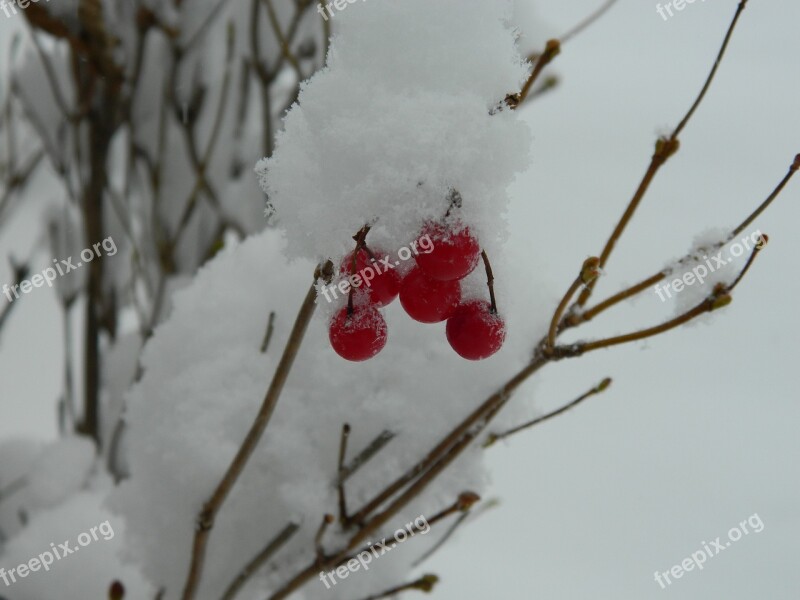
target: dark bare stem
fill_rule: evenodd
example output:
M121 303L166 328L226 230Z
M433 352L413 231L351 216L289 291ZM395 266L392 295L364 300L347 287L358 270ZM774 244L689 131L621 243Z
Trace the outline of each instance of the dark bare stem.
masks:
M571 39L581 33L586 29L597 21L618 1L616 0L606 0L606 2L595 11L559 38L563 46L566 43Z
M343 483L372 458L395 437L394 433L388 430L384 430L360 453L347 465L345 465L338 475L338 482Z
M0 503L6 500L14 494L24 488L28 483L27 479L24 475L12 481L4 487L0 489Z
M727 291L730 292L734 290L746 275L755 260L755 259L758 254L766 245L769 239L766 234L762 234L757 245L755 246L742 270L734 281L727 287Z
M344 466L346 455L347 447L350 431L350 425L345 423L342 428L339 451L337 471L338 475L338 483L337 488L338 496L339 518L341 523L347 522L347 509L344 482L342 475L344 471Z
M270 311L267 327L265 333L260 349L261 354L266 353L274 331L275 311Z
M187 53L200 41L211 25L218 16L224 5L229 0L219 0L198 28L196 32L192 34L185 44L181 48L181 53L183 54Z
M238 593L250 578L282 547L292 538L300 526L294 523L289 523L279 532L277 536L268 543L266 547L262 550L249 562L229 585L222 597L221 600L232 600Z
M721 63L739 19L747 4L747 0L740 0L734 16L726 34L716 60L713 65L710 72L700 93L691 107L674 131L671 138L676 140L686 126L701 103L710 87L712 82Z
M329 260L324 266L318 267L315 276L315 281L310 287L301 306L283 353L261 407L242 444L218 485L197 516L191 563L182 595L183 600L192 600L195 596L202 574L208 541L216 516L233 488L264 433L279 399L316 307L316 280L321 277L329 277L333 270L333 265Z
M800 170L800 153L795 158L793 163L790 167L788 172L775 189L754 212L745 219L732 233L732 238L738 235L743 231L756 219L762 214L779 195L797 171Z
M492 445L497 441L508 437L520 431L528 429L553 418L575 407L585 400L606 390L610 385L612 381L610 378L606 378L599 384L564 406L560 408L499 434L490 434L483 446L488 447Z
M265 4L270 22L276 37L280 45L283 55L293 68L300 82L304 79L298 59L291 51L291 46L292 36L287 37L282 30L275 10L273 5L272 0L262 0ZM298 13L302 12L299 8Z
M26 279L29 271L27 265L13 265L14 275L14 282L10 287L12 290L19 285L22 280ZM0 313L0 333L2 330L15 305L15 302L9 302Z
M415 561L412 566L415 567L421 564L447 543L455 532L466 520L470 516L471 512L463 512L435 544Z

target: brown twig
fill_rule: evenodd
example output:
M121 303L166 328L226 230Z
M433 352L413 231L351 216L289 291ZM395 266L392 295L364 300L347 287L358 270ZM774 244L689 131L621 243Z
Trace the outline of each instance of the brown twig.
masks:
M392 597L399 593L404 591L415 590L430 593L438 582L440 578L433 574L425 574L420 578L412 582L392 588L376 595L371 595L363 600L379 600Z
M208 541L216 516L221 508L245 467L267 427L293 365L303 339L316 307L316 286L312 283L301 306L283 353L262 404L244 440L223 477L209 498L204 504L197 518L192 553L191 563L182 595L183 600L193 600L201 578ZM325 265L317 268L314 281L322 277L329 277L333 270L333 265L329 260Z
M472 516L476 517L487 510L493 508L499 504L499 500L493 499L482 504L480 508L476 510L467 510L462 513L433 546L413 562L411 567L416 567L429 558L445 545L458 529L468 518Z
M558 347L553 350L561 358L576 356L592 351L622 344L643 340L676 328L701 315L722 308L731 302L731 297L725 293L720 293L716 290L710 297L681 315L656 326L621 335L589 342L575 344L571 346Z
M497 441L508 437L520 431L528 429L559 415L575 407L586 399L603 392L609 387L612 381L610 378L606 378L599 384L564 406L558 409L536 418L523 424L498 434L493 433L488 435L483 447L488 447L492 445Z
M315 536L314 542L317 558L321 563L325 558L325 554L322 542L324 535L330 525L335 522L336 519L334 515L328 513L324 515L320 525Z
M220 600L232 600L241 590L249 579L282 547L290 540L299 529L299 525L290 522L268 543L266 547L259 552L242 570L229 585Z
M533 68L521 91L517 93L506 96L505 102L512 110L518 108L525 100L534 84L544 69L560 52L560 43L558 39L550 39L546 44L544 51L538 56Z
M787 173L775 189L754 212L745 219L732 233L731 237L735 237L743 231L768 208L771 204L779 195L795 174L800 168L800 153L795 158Z
M552 317L545 347L546 351L552 349L555 344L556 338L558 331L558 326L569 303L580 287L587 285L599 276L599 269L598 271L599 259L596 257L590 257L584 261L581 270L579 274L570 286L557 307Z
M765 247L769 240L768 236L766 234L762 234L758 242L752 251L746 263L735 280L727 287L727 291L730 292L734 290L746 275L755 260L756 257L761 250Z
M343 523L347 522L347 508L343 476L347 447L350 431L350 425L346 423L342 426L339 451L337 471L338 477L337 491L338 495L339 521Z
M388 430L384 430L360 453L348 464L341 469L338 475L337 482L343 483L372 458L395 437L394 433Z
M571 39L579 34L598 20L618 1L616 0L605 0L607 1L593 13L588 16L559 38L562 45L566 43Z

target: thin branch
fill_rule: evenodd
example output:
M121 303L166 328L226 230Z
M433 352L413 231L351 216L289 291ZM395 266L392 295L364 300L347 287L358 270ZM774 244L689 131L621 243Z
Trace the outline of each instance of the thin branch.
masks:
M580 22L559 38L563 46L568 41L582 32L601 18L618 0L608 0L593 13Z
M320 525L315 536L314 543L318 560L323 561L325 557L322 541L327 530L330 525L335 522L336 519L334 515L328 513L324 515Z
M397 586L376 595L371 595L363 600L379 600L392 597L399 593L404 591L415 590L430 593L438 582L440 578L433 574L425 574L420 578L412 582Z
M533 68L521 91L515 94L509 94L505 100L506 104L512 109L518 108L525 100L534 84L544 69L560 52L560 42L556 39L550 39L546 44L544 51L539 55Z
M344 483L352 475L372 458L395 437L394 433L388 430L384 430L360 453L347 465L340 470L338 477L338 482Z
M300 65L297 59L291 51L291 39L293 35L290 27L290 36L288 39L284 34L280 25L279 20L273 5L272 0L263 0L265 4L270 22L281 49L283 55L292 66L296 73L299 80L304 79ZM298 8L296 14L302 14L302 10Z
M215 6L206 17L195 33L192 34L189 39L181 48L181 53L187 53L194 45L198 43L218 16L224 5L229 0L219 0Z
M661 334L678 327L705 313L711 312L725 306L731 302L731 296L716 290L710 297L686 312L659 325L630 333L599 340L554 348L554 355L560 358L579 356L591 351L618 345L643 340Z
M599 384L564 406L560 408L499 434L490 433L483 447L488 447L492 445L497 441L508 437L520 431L528 429L557 416L575 407L585 400L606 390L612 382L611 378L606 378Z
M590 257L584 261L581 270L579 274L570 286L553 314L545 346L545 350L551 350L555 344L559 324L568 305L581 286L589 284L599 276L599 259L596 257Z
M795 158L787 173L775 189L754 212L745 219L732 233L731 237L735 237L743 231L768 208L771 204L778 196L794 175L800 168L800 153Z
M758 254L766 245L769 239L766 234L762 234L758 242L752 251L745 265L735 280L727 287L727 291L730 292L734 290L746 275L755 260L755 259Z
M268 543L266 547L259 552L242 570L229 585L220 600L232 600L241 590L250 578L255 573L282 547L295 535L299 528L298 524L290 522Z
M0 490L0 503L6 500L14 494L24 488L28 483L27 476L21 476L11 482Z
M463 512L458 518L447 530L433 546L413 562L411 567L417 567L434 554L447 543L454 534L470 516L476 518L488 510L495 507L499 504L499 500L493 499L484 503L476 510L471 509Z
M345 523L348 519L347 514L347 509L344 482L342 475L344 471L344 464L346 456L347 445L351 429L349 424L345 423L342 427L339 450L337 471L338 475L338 480L337 489L338 497L339 519L341 523Z
M205 504L197 517L191 563L182 595L183 600L190 600L194 598L202 575L208 540L216 517L256 448L266 429L285 385L316 307L316 282L320 277L331 278L333 271L333 264L328 260L325 265L317 268L314 279L303 301L283 353L261 406L242 444L221 480Z
M275 311L271 311L269 315L267 327L265 333L260 349L261 354L266 353L274 331Z

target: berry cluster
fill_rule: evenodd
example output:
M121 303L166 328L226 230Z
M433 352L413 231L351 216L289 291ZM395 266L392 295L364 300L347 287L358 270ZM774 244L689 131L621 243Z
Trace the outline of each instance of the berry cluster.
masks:
M465 359L474 360L485 359L498 351L505 340L505 323L497 314L492 284L493 280L489 263L476 238L467 227L457 223L427 222L422 230L419 237L428 237L433 242L431 252L415 254L416 264L402 280L396 271L387 269L374 278L367 289L351 288L347 306L335 314L330 324L329 337L333 349L343 358L353 361L367 360L382 350L387 340L387 325L378 308L388 305L399 295L401 305L411 318L422 323L438 323L446 320L446 337L452 348ZM387 252L367 247L365 240L369 228L365 227L355 237L357 249L344 257L340 265L340 275L351 275L387 257ZM491 301L479 300L462 301L461 281L476 268L482 256L486 267Z

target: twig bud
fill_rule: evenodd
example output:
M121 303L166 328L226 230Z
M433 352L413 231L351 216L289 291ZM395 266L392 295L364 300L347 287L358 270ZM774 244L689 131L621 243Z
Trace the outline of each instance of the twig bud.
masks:
M678 151L680 147L680 141L676 138L672 138L662 137L657 140L655 148L654 158L658 158L661 162L665 161Z
M468 511L473 505L480 501L480 496L474 492L469 491L460 493L457 503L457 507L459 511L464 512Z
M605 391L611 384L612 383L612 379L610 378L606 378L595 388L595 392L598 393Z
M125 589L123 585L120 581L116 580L110 585L109 591L109 600L123 600L125 593Z
M584 285L587 285L597 278L600 274L600 259L597 257L589 257L583 264L581 271L580 278Z
M416 589L428 593L432 591L434 587L439 581L439 577L433 574L426 574L418 580L412 585L412 589Z

